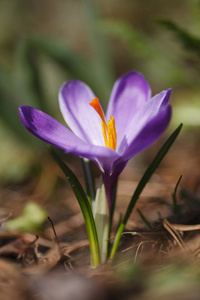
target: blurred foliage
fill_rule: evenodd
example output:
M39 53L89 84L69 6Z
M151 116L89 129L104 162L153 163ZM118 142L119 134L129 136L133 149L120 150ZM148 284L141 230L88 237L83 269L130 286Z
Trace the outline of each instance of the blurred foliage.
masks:
M145 77L150 77L151 83L156 84L158 91L160 85L165 82L165 83L170 85L179 84L187 80L186 74L183 74L180 59L174 59L173 55L151 40L151 38L146 34L135 28L130 24L125 21L117 20L105 20L102 25L106 33L115 38L125 45L126 50L129 54L133 65L137 60L137 65L139 61L139 67L145 75Z
M164 26L168 29L175 33L180 42L181 42L186 49L191 50L198 54L200 57L200 37L196 37L188 32L179 27L176 23L170 20L159 20L158 23Z
M161 1L109 1L76 1L66 0L61 2L47 1L40 2L36 1L12 0L0 2L0 100L1 106L0 115L2 136L6 136L5 145L0 146L0 156L5 158L0 161L0 178L8 179L12 173L9 169L4 167L4 161L10 161L9 165L11 169L17 164L20 178L27 174L27 170L30 165L27 158L27 167L23 157L30 157L30 152L34 153L30 159L32 163L35 155L33 149L41 149L42 143L32 136L23 128L18 115L18 106L23 105L30 105L42 110L61 120L61 115L58 109L57 100L58 91L63 82L75 78L86 82L94 91L105 108L115 79L131 69L135 69L143 73L152 86L154 94L171 86L173 87L172 99L174 111L173 127L182 122L189 126L199 126L199 99L200 95L199 80L200 64L199 66L200 38L191 32L197 32L200 27L200 10L199 1L194 0L190 2L177 0L165 2ZM22 154L13 159L13 148L21 149ZM176 39L172 39L171 31L176 34ZM189 28L189 30L182 29L182 23ZM7 146L7 153L4 149L9 143L17 146ZM176 22L170 21L176 17Z
M19 183L24 180L29 173L32 163L35 163L34 156L35 155L31 148L26 148L20 143L18 138L14 132L5 127L2 121L0 119L0 140L4 142L1 143L0 152L1 157L0 162L0 178L1 184L5 184L9 182L15 183Z
M188 52L191 61L195 62L195 67L199 74L200 70L200 36L198 37L181 28L181 27L174 22L170 20L166 20L165 19L161 20L158 20L158 23L165 27L176 35L177 39L181 44ZM174 113L176 117L176 121L182 122L180 121L182 120L183 121L185 126L200 126L200 102L199 98L193 102L186 100L174 107ZM194 57L194 54L196 54L196 57ZM199 83L199 78L198 80L198 85Z
M25 206L23 211L21 215L20 216L13 219L9 220L5 223L6 229L10 230L19 231L27 231L34 232L41 231L43 222L47 219L47 215L46 211L33 201L29 201Z
M181 294L186 293L190 299L190 297L193 289L196 289L198 286L199 276L199 272L197 271L189 265L182 263L177 264L174 263L162 269L164 270L155 271L155 273L150 275L149 286L150 289L149 294L156 295L160 298L167 297L177 296L177 297Z

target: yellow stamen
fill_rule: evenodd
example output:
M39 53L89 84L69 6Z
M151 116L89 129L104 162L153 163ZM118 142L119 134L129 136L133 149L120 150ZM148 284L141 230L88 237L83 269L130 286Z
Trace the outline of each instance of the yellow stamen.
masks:
M108 147L109 147L109 144L107 136L107 125L106 127L103 121L101 121L102 131L105 143L105 146Z
M114 150L116 150L117 146L117 136L115 124L115 120L113 116L110 116L110 119L106 125L106 123L103 111L100 105L99 100L98 98L94 98L90 104L96 111L99 115L102 121L101 120L102 131L105 143L105 146L110 148Z
M108 122L108 130L107 128L108 134L108 138L109 144L108 142L108 147L113 149L116 150L117 137L115 125L115 121L113 116L110 116L110 120Z

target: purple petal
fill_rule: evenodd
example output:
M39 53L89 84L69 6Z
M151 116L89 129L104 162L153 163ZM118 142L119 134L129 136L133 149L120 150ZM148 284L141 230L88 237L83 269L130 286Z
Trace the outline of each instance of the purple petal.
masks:
M113 167L115 160L119 159L119 155L113 150L109 148L100 146L96 146L89 144L87 144L78 137L66 127L56 120L43 112L34 108L27 106L21 106L19 110L21 120L24 126L34 135L44 141L52 145L65 150L67 153L71 153L75 155L85 157L93 161L98 165L102 172L105 172L109 174L113 173Z
M147 148L152 144L159 138L166 128L169 123L171 116L171 107L168 103L169 98L171 91L171 89L160 93L155 96L144 105L137 113L131 122L129 129L126 134L123 141L120 146L119 153L123 153L122 155L125 161L141 152Z
M60 109L67 124L74 133L80 138L87 143L104 146L104 143L101 126L101 120L95 109L88 104L96 97L90 88L84 83L77 80L73 80L68 82L64 83L60 90L59 95L59 99Z
M111 115L114 116L116 125L117 135L117 142L119 146L129 125L132 119L140 107L143 106L146 101L151 98L151 91L150 87L148 83L141 74L133 71L127 73L118 79L115 84L112 91L106 115L109 120Z

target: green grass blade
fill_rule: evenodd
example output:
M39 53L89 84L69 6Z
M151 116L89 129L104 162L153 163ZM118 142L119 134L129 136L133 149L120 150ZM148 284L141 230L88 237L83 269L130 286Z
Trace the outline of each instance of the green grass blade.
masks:
M137 211L140 216L142 220L146 225L149 229L149 230L153 232L154 230L154 229L150 223L147 219L139 209L137 209Z
M86 188L87 196L89 200L91 205L93 205L95 198L95 191L94 178L92 173L91 164L90 160L86 159L87 158L83 158L81 159L83 171L84 175L84 177Z
M181 128L182 128L182 124L181 123L168 139L161 148L147 169L139 183L132 197L124 217L119 227L111 250L110 259L113 259L117 250L121 237L121 235L124 230L125 226L132 211L141 193L148 182L150 178L162 160L165 156L175 140L180 132Z
M89 202L85 193L79 181L75 175L70 169L61 159L54 149L50 146L50 154L60 167L65 175L76 197L81 209L84 219L90 245L91 257L91 263L92 267L97 267L100 263L99 246L96 228L90 203Z

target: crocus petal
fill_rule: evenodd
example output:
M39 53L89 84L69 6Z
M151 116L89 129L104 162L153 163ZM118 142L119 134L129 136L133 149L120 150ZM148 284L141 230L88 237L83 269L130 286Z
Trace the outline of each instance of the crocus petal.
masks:
M130 124L130 128L120 146L120 152L125 160L127 160L141 152L147 148L157 140L164 131L169 123L171 116L171 107L168 103L169 97L171 92L171 88L169 90L161 92L161 93L155 96L144 105L137 113Z
M84 83L77 80L73 80L68 82L64 83L60 90L59 95L59 102L61 111L65 120L67 124L74 133L85 142L95 145L99 145L104 146L104 142L101 127L101 120L95 109L88 104L96 97L90 88Z
M21 106L19 110L21 120L23 124L31 133L39 138L44 141L52 145L65 150L67 152L79 156L85 157L93 161L98 165L102 172L105 172L109 174L113 173L113 167L114 163L120 156L113 150L109 148L105 147L88 144L84 142L66 127L56 120L43 112L34 108L27 106Z
M106 115L108 119L112 116L114 116L115 120L117 135L117 144L119 145L121 142L127 129L130 125L132 119L140 107L143 106L146 101L151 98L151 91L150 87L148 83L141 74L133 71L130 71L118 79L115 84L112 91Z

